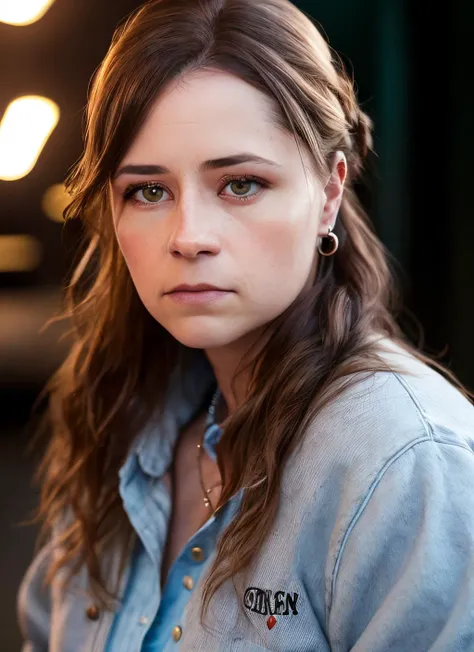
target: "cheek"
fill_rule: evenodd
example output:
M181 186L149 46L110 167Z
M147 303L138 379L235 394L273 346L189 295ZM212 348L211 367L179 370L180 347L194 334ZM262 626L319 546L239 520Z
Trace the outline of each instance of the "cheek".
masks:
M315 220L298 218L292 219L291 214L287 220L276 220L269 223L255 227L250 248L254 269L253 279L260 288L265 291L265 286L272 290L272 295L279 294L286 294L289 301L293 300L305 285L315 257L316 236L317 224ZM274 292L278 287L278 293Z
M117 238L120 248L129 267L137 265L143 253L143 239L139 234L132 232L130 229L122 228L117 229Z
M153 276L149 272L150 268L159 273L158 267L160 258L156 249L156 239L150 238L148 234L144 231L136 228L132 228L124 222L116 229L117 240L132 278L140 295L145 296L152 285Z

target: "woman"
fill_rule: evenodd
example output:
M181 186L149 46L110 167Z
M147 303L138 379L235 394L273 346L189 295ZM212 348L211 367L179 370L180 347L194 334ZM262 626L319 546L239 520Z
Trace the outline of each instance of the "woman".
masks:
M392 286L384 253L352 191L371 145L370 121L357 104L352 83L312 22L286 0L151 0L120 27L95 78L89 100L85 152L68 181L73 199L65 215L83 219L89 242L67 292L74 339L69 356L49 384L50 400L47 424L52 434L40 471L43 483L39 514L48 537L26 574L19 593L19 616L27 651L78 652L273 650L286 651L457 651L474 649L474 410L467 397L406 343L391 313Z

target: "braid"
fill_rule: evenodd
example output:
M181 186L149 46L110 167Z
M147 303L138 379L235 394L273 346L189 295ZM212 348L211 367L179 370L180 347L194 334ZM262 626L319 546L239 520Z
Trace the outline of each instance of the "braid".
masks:
M336 68L337 72L337 85L330 83L329 86L331 91L337 98L344 113L348 130L347 154L351 178L353 180L357 178L361 173L366 159L373 146L373 140L372 135L373 123L370 117L359 106L355 92L353 83L347 74L341 62Z

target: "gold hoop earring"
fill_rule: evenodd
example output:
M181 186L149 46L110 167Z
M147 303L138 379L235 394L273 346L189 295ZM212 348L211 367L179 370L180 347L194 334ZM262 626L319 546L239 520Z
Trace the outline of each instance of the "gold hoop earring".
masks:
M328 235L321 238L320 242L318 245L318 252L323 256L331 256L336 253L339 246L339 242L338 237L332 232L332 228L330 225L328 228Z

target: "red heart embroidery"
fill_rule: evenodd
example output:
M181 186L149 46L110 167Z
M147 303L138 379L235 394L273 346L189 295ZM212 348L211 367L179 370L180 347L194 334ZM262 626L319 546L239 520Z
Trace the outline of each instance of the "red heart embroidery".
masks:
M270 631L274 626L275 626L277 622L276 618L273 615L269 617L267 621L267 626Z

